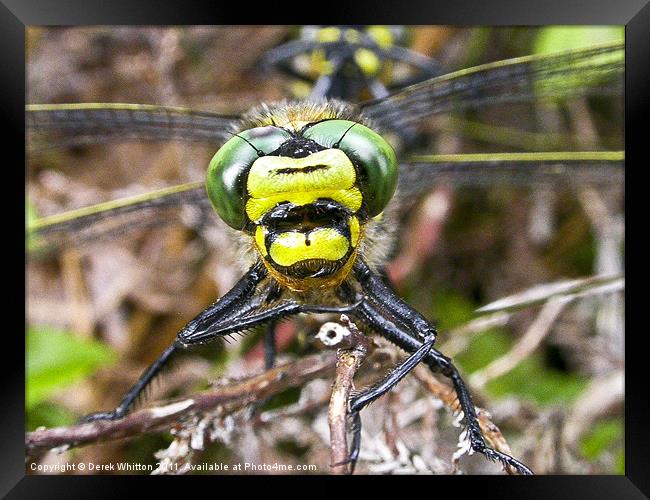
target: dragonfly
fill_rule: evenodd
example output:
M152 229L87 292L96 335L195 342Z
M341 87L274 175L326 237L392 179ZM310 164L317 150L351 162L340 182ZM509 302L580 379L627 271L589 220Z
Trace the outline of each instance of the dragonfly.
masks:
M264 56L262 66L275 68L300 81L308 82L309 99L335 98L348 101L355 100L364 92L375 98L385 97L393 89L403 87L440 74L440 65L434 59L404 47L407 35L405 28L400 26L368 26L364 27L326 26L305 26L300 28L297 38L268 51ZM399 79L394 77L394 64L407 66L406 76Z
M370 99L359 102L325 101L346 79L318 79L315 99L258 105L246 113L227 114L175 106L114 103L27 104L26 117L32 157L46 156L59 149L126 141L179 142L210 146L215 152L207 171L207 180L184 183L38 218L27 225L28 248L37 255L67 248L92 245L165 224L183 223L183 210L194 209L193 227L202 227L219 217L222 230L246 247L243 276L230 290L181 328L175 341L151 364L114 410L87 415L86 421L123 418L152 379L178 351L300 314L344 313L409 353L380 382L353 396L349 406L353 439L349 462L354 464L359 458L362 409L394 387L420 363L450 379L457 394L465 433L471 449L524 475L533 472L520 460L487 446L468 387L451 359L434 347L437 331L430 321L396 294L384 273L396 236L395 228L414 205L437 185L451 183L458 186L496 183L621 185L624 155L618 150L584 150L463 154L406 153L385 138L425 124L433 117L488 107L591 96L616 98L621 95L624 45L619 42L609 42L581 49L511 58L437 75L396 90L370 82ZM267 57L277 60L289 58L280 46Z

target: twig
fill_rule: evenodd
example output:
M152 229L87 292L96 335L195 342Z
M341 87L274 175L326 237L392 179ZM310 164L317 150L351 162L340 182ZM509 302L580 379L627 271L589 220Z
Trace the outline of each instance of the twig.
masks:
M487 382L504 374L514 369L517 365L531 354L539 345L543 339L549 332L551 327L565 306L572 299L569 297L556 297L546 302L538 315L526 332L518 341L507 353L493 361L487 366L471 375L469 381L473 387L483 388Z
M321 328L317 336L324 344L330 347L337 346L337 364L328 413L328 420L330 431L332 473L337 474L346 474L352 471L346 462L349 455L347 441L347 423L348 403L351 392L354 388L353 377L366 356L370 342L346 316L342 315L341 320L346 326L333 322L325 323Z
M474 334L483 332L491 328L505 326L509 322L512 315L509 313L498 312L476 318L456 328L444 333L445 341L439 349L448 356L453 357L459 353L464 351L475 337Z
M466 349L474 334L482 332L493 327L506 325L514 314L522 310L544 304L554 300L569 299L574 300L597 295L615 293L624 289L624 279L619 275L599 275L576 280L567 280L539 285L519 293L505 297L480 308L476 312L482 314L486 313L490 314L480 316L459 327L444 333L445 341L440 348L446 355L452 357Z
M591 428L596 420L609 412L614 408L622 406L624 399L624 370L617 370L593 379L572 406L564 430L564 439L568 446L575 446L579 439Z
M231 385L196 394L189 398L157 404L152 407L136 411L119 420L111 421L99 421L49 429L40 429L26 434L25 443L27 456L32 456L49 449L62 447L66 449L98 442L120 439L170 428L189 415L208 411L226 403L235 404L234 408L243 406L257 400L269 397L288 388L302 385L306 382L329 372L334 368L336 357L331 353L323 353L306 357L273 369L261 374L235 383Z

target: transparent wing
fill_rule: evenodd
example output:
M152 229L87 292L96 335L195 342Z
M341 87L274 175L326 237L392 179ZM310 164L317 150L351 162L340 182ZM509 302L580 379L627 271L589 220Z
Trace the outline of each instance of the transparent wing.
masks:
M412 86L379 100L366 101L360 105L364 114L384 129L398 131L431 115L491 105L553 98L596 94L601 95L616 95L622 92L624 63L624 43L618 42L604 44L584 49L545 55L534 55L494 62L450 73Z
M177 140L218 145L231 136L229 130L240 118L235 115L224 115L185 108L135 104L107 103L83 103L79 104L62 104L26 105L26 124L29 131L38 135L48 134L48 140L44 145L38 142L36 150L60 148L72 145L95 144L118 140L143 140L158 141ZM55 141L50 137L55 134Z
M437 184L450 184L458 186L492 186L497 185L520 186L538 186L551 184L569 187L576 187L588 185L605 186L624 185L624 151L598 151L596 152L556 152L461 154L412 156L409 163L401 164L399 181L400 199L412 201L404 204L403 209L407 209L420 196Z
M137 230L183 222L200 225L209 213L214 220L203 182L196 182L175 186L139 195L110 201L34 220L27 227L27 246L31 252L44 252L58 249L67 246L78 246L88 242L111 238Z

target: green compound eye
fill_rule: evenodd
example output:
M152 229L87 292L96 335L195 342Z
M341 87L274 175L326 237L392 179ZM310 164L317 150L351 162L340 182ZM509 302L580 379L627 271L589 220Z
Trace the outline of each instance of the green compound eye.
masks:
M338 147L352 159L356 160L360 169L360 178L359 183L370 218L378 215L386 206L392 197L396 188L398 175L396 155L391 146L378 134L364 125L352 121L332 119L324 121L311 126L303 133L304 137L311 139L325 147Z
M243 229L247 221L245 213L245 181L246 175L252 164L262 154L268 154L274 151L292 136L284 130L273 126L266 126L251 129L241 132L226 142L216 153L209 164L206 180L206 188L208 196L215 210L225 223L236 229Z

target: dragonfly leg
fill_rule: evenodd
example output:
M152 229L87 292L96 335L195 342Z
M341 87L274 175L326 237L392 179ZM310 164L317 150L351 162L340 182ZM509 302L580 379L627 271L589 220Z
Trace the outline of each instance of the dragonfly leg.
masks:
M365 302L373 302L377 308L388 313L409 330L413 331L416 334L423 340L433 337L434 341L437 335L437 331L433 325L417 311L404 302L393 290L387 281L379 275L371 270L368 266L362 259L358 259L354 267L354 273L366 296Z
M184 341L184 337L189 336L205 325L210 324L215 331L214 336L218 335L220 326L223 331L226 322L229 331L241 328L242 323L246 324L250 321L248 316L241 318L236 315L246 313L252 306L259 307L259 300L254 298L254 293L258 284L266 277L266 271L262 265L257 265L252 268L234 287L219 300L207 308L182 329L176 341L163 352L146 370L114 410L107 412L100 412L87 415L81 418L80 422L89 422L99 420L115 420L123 417L154 378L166 364L169 359L177 350L186 348L189 344Z
M269 304L265 302L261 302L253 297L250 304L241 304L245 314L209 324L202 324L200 328L184 329L179 333L178 340L184 346L209 342L215 338L224 336L234 333L242 332L270 321L275 321L293 315L303 313L349 313L356 310L360 302L351 305L337 306L307 305L290 300L284 301L258 312L254 311ZM248 311L253 308L253 312Z
M366 299L360 305L356 313L362 321L399 347L410 353L422 353L421 360L434 372L441 373L452 381L457 394L462 413L462 421L467 428L467 435L472 449L484 455L491 460L497 460L505 466L510 466L522 474L533 474L530 469L512 457L487 446L478 422L475 409L468 388L451 360L432 347L435 336L435 329L417 312L391 291L381 278L370 270L362 260L355 267L355 273L366 295ZM412 356L402 364L409 363ZM391 320L386 317L386 313L391 316Z
M123 398L119 405L114 410L107 412L99 412L90 414L83 417L79 420L80 424L100 420L114 420L122 418L137 399L153 379L160 371L174 352L178 349L179 345L175 342L165 350L158 359L151 364L134 385Z
M176 340L144 373L123 399L117 408L112 411L95 413L82 418L83 423L98 420L113 420L122 418L174 352L179 349L185 349L193 345L206 343L220 337L235 333L242 332L262 324L275 321L294 314L305 313L349 312L358 306L359 303L347 306L328 306L300 304L294 301L284 301L270 307L268 306L278 298L278 292L271 286L264 292L256 294L257 285L268 275L262 264L253 267L230 291L188 323L179 333Z
M116 420L122 418L133 405L138 398L165 365L175 351L186 348L186 343L181 341L181 335L194 331L203 324L207 323L218 324L220 320L228 320L239 311L245 308L246 302L251 302L256 286L267 276L263 265L259 264L252 267L236 285L220 299L202 312L185 326L179 334L179 338L160 355L145 371L114 410L107 412L92 413L81 418L80 422L91 422L97 420Z
M361 433L361 426L360 411L368 405L386 393L396 385L422 361L431 349L436 337L430 336L419 348L406 359L391 370L391 372L381 381L377 384L352 397L349 404L350 413L350 417L352 421L352 433L353 437L350 454L347 460L337 465L345 463L351 463L351 473L353 472L360 451Z
M486 443L479 425L472 399L465 383L451 360L433 348L429 348L422 360L433 372L440 373L451 379L457 394L462 413L462 421L467 429L467 435L472 449L484 455L493 462L497 460L505 466L511 466L521 474L533 474L529 468L511 456L488 447ZM395 323L384 318L378 308L369 302L364 302L359 309L359 315L365 323L372 327L387 339L406 351L413 353L427 345L414 337Z
M276 321L272 321L267 325L264 337L264 353L265 369L269 370L274 367L276 359L277 350L276 349L276 328L277 324Z

